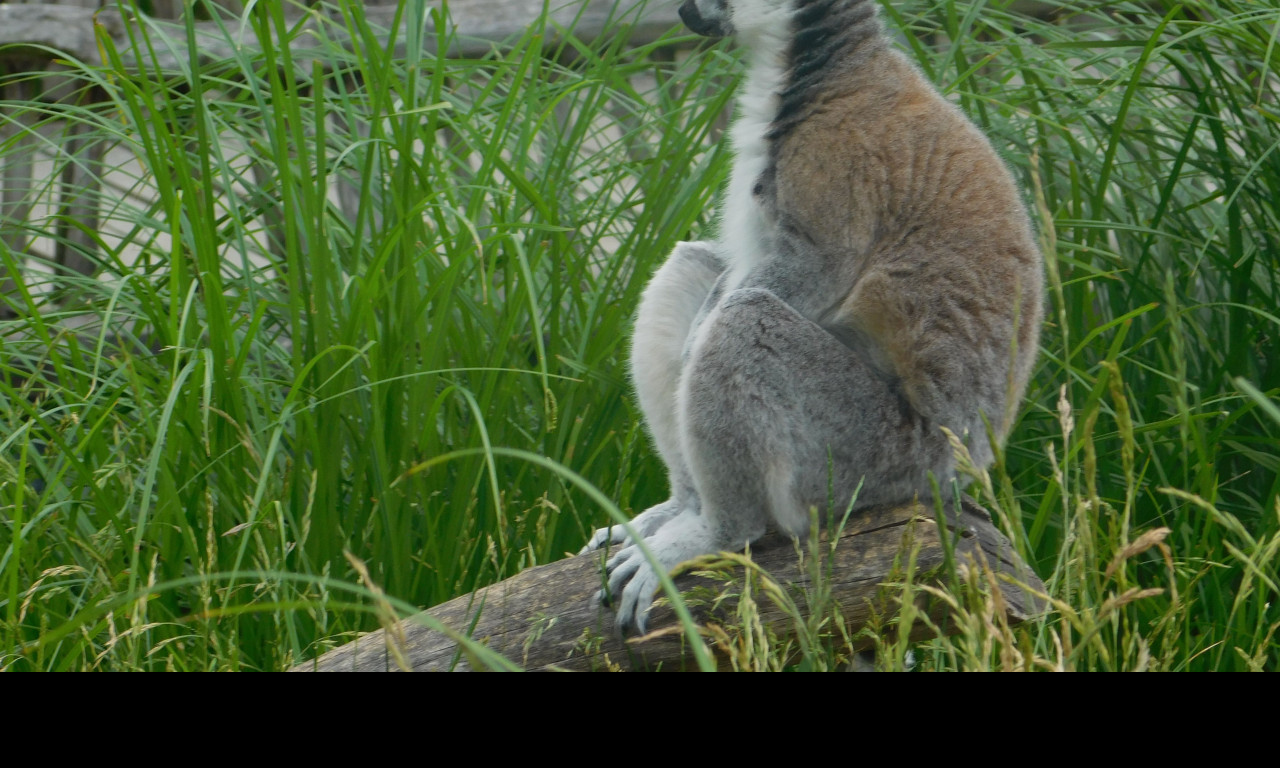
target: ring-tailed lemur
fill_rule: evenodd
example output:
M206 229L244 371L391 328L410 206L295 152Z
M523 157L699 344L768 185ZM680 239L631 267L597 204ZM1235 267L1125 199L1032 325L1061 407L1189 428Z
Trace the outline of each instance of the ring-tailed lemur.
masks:
M686 0L679 12L690 30L708 36L734 35L750 61L731 135L735 157L716 242L681 242L643 293L634 335L632 369L641 408L669 473L672 497L631 521L665 570L701 554L742 547L762 535L770 522L798 537L808 530L810 507L827 508L832 488L840 509L857 493L857 507L931 497L930 472L945 486L954 477L953 454L941 427L970 437L970 450L979 466L992 461L983 418L1003 441L1032 369L1042 314L1042 259L1013 179L985 137L891 45L878 20L875 0ZM658 578L636 546L627 546L607 562L619 629L644 629ZM598 530L586 550L626 539L621 526Z

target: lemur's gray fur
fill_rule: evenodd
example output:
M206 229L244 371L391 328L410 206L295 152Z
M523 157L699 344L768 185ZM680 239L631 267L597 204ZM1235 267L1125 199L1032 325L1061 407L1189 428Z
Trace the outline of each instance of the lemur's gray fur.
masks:
M931 497L930 472L945 487L955 475L953 454L941 427L968 437L970 451L980 466L993 460L983 416L1003 441L1033 364L1042 312L1042 262L1026 212L1011 176L984 136L891 46L882 29L874 0L687 0L679 11L687 26L701 35L734 35L750 60L731 137L735 159L716 242L680 242L643 293L633 341L632 372L641 407L669 474L672 497L631 521L664 569L708 552L737 549L761 536L770 522L797 537L808 531L810 507L826 510L833 487L837 508L845 508L861 482L855 508ZM634 544L614 555L606 566L620 630L643 630L659 579ZM597 531L587 550L626 540L625 530L618 526Z

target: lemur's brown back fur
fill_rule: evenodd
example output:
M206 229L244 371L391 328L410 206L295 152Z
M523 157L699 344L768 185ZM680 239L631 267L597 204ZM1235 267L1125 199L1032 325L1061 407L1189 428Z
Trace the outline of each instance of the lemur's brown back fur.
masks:
M838 281L849 291L832 314L820 320L829 327L845 326L861 335L898 380L910 405L927 416L950 410L938 402L940 385L969 390L1002 438L1009 428L1008 415L1024 390L1034 357L1041 316L1041 258L1015 183L985 136L901 55L884 45L821 89L821 105L775 141L772 209L779 225L823 252L838 254ZM1004 371L997 382L991 374Z

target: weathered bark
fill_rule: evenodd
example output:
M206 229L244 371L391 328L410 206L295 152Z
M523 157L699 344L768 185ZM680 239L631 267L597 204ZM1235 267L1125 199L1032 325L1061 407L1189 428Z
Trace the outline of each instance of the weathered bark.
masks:
M652 609L649 637L625 643L613 629L613 612L593 599L600 587L603 556L598 553L531 568L498 584L430 609L426 614L458 634L469 636L528 670L695 669L672 610L664 604ZM946 555L933 514L919 506L862 510L847 520L831 558L823 563L831 592L853 634L866 625L874 613L894 615L900 590L884 584L900 580L907 553L917 547L914 578L917 583L940 583L946 579ZM992 573L1010 575L1017 583L998 583L1010 622L1016 623L1039 613L1043 608L1031 591L1043 592L1043 584L1020 559L983 510L967 501L958 516L947 520L954 537L955 561L961 569L971 567L970 558L985 559ZM470 670L470 661L451 638L409 618L394 631L399 655L413 671ZM396 671L398 666L381 629L298 667L293 671ZM783 536L771 535L751 547L751 558L779 584L802 590L809 582L808 568L800 562L795 542ZM791 636L794 619L764 597L757 597L761 619L779 638ZM721 604L713 615L695 608L695 619L702 623L733 615L734 603ZM719 582L688 574L675 581L686 594L691 587ZM936 624L946 617L941 604L926 607ZM916 637L928 637L931 631L921 624L915 628Z

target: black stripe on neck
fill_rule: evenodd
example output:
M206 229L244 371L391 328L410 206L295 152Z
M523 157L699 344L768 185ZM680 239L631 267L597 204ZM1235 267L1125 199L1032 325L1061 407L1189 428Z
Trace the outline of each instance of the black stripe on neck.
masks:
M779 107L767 136L771 141L781 138L807 117L828 79L837 69L838 64L869 44L877 46L885 44L881 23L877 17L878 6L872 0L795 0L796 9L791 19L792 41L788 53L788 69L786 81L780 94Z

